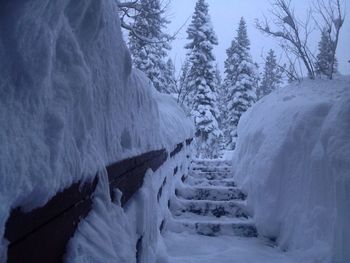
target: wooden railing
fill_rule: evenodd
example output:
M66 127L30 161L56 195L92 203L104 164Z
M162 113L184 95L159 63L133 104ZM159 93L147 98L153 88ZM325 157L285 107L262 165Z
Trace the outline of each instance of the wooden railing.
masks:
M22 212L20 208L14 209L6 223L5 234L5 238L9 241L7 257L7 262L62 262L68 240L73 236L80 221L87 216L91 209L92 205L92 195L98 182L98 177L96 176L89 182L79 182L72 185L63 191L55 195L47 204L28 213ZM153 151L115 163L107 167L111 198L113 201L113 193L115 188L120 189L123 193L121 201L123 207L137 191L142 186L145 173L150 167L154 172L168 159L168 153L164 148L162 150ZM185 144L190 145L192 138L183 143L179 143L169 155L171 158L181 151Z

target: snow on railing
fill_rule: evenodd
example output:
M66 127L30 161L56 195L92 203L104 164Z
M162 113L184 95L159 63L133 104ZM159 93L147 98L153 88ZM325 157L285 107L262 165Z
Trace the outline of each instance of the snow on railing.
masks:
M57 194L48 202L42 207L33 210L27 213L21 211L20 207L13 210L6 224L5 237L9 242L7 256L7 262L62 262L67 243L74 234L79 222L88 215L91 210L93 200L92 197L98 182L98 176L96 176L89 182L81 182L75 183L63 191ZM123 194L121 200L121 205L124 206L143 184L143 180L147 170L150 168L155 171L168 159L168 152L164 149L145 153L141 155L123 160L108 166L107 169L111 198L112 202L114 190L117 187ZM184 145L190 145L193 139L189 139L184 142L177 144L175 148L169 155L172 158L183 149ZM174 174L178 173L174 169Z

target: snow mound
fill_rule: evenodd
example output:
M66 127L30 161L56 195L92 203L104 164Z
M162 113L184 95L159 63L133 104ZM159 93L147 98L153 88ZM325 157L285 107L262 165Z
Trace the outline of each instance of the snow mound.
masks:
M128 157L153 150L172 147L193 135L192 123L186 120L183 111L166 96L156 94L149 80L140 71L132 70L130 54L123 40L115 0L85 1L65 0L59 1L39 0L37 1L3 1L0 5L0 133L0 237L3 238L5 223L12 208L20 206L27 211L46 203L55 193L80 180L90 178L109 164ZM6 241L2 239L0 243L0 258L5 253Z
M248 204L254 215L260 235L276 237L279 246L283 249L297 253L300 257L299 262L324 262L341 263L350 262L350 185L350 78L343 77L332 81L324 80L311 81L307 80L278 90L261 100L244 115L239 124L239 138L233 161L235 166L234 174L237 180L248 193Z

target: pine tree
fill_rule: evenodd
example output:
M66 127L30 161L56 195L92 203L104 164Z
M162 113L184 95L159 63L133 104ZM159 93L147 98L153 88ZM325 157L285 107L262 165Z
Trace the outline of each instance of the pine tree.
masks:
M222 80L218 88L218 93L217 91L218 97L218 104L219 112L220 112L218 121L219 123L219 127L220 129L223 133L221 144L221 149L224 150L227 148L226 145L226 138L224 135L227 125L227 118L228 114L227 107L227 101L228 101L227 97L228 93L227 89Z
M227 93L227 99L225 104L227 105L227 111L224 130L225 139L227 142L228 149L234 149L237 136L237 125L242 114L255 102L256 98L257 72L256 64L253 63L250 53L250 42L248 38L246 24L243 18L241 18L237 32L237 35L232 42L230 47L227 50L227 58L225 62L225 71L224 88Z
M218 64L216 64L215 73L216 86L217 94L217 98L219 113L218 117L219 129L222 131L225 126L226 107L225 102L227 93L225 91L224 86L222 83L222 78L221 73L219 69ZM219 145L220 143L220 148L221 152L226 149L226 145L224 139L223 134L221 135Z
M219 69L218 64L216 64L215 69L215 83L218 90L220 90L219 88L222 84L222 80L221 73Z
M334 44L327 30L323 30L321 35L321 39L318 45L319 51L319 52L316 58L315 69L316 74L320 76L322 75L326 76L330 78L331 77L333 73L337 72L337 60L335 60L335 62L333 66L333 70L332 71L333 50L333 46Z
M137 32L137 36L131 32L129 35L129 39L130 49L133 59L134 66L144 72L150 79L153 83L156 89L161 92L166 92L165 82L163 74L166 68L165 58L170 47L168 43L169 36L163 31L168 23L164 16L165 10L162 8L160 0L140 0L140 6L141 6L139 14L135 16L133 28Z
M266 58L262 80L261 84L258 90L258 97L259 99L267 95L280 86L282 82L282 72L278 66L275 54L273 50L271 49L268 54Z
M187 30L189 42L186 47L189 51L189 61L190 67L188 77L188 89L193 90L194 96L192 111L191 111L196 127L197 146L198 146L197 156L204 158L216 158L219 154L219 144L221 133L217 120L218 116L216 88L216 80L214 64L215 59L213 53L213 46L218 44L216 36L213 30L209 15L208 4L203 0L198 0L196 4L191 23Z
M181 68L181 74L179 80L179 103L184 106L188 109L187 111L192 108L193 96L193 92L190 88L189 83L190 63L188 58L187 58Z
M219 112L218 120L219 126L221 129L224 117L223 116L226 108L224 104L225 102L226 96L225 92L223 88L222 81L221 73L219 69L217 64L216 63L215 72L215 85L217 92L217 101Z
M166 67L164 73L164 79L165 83L164 87L164 91L169 94L172 93L174 94L177 93L177 83L175 75L175 67L172 60L169 58L166 64Z

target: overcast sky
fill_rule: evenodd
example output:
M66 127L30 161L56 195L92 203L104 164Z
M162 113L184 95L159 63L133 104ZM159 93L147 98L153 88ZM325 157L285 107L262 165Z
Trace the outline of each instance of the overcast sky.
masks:
M278 55L280 54L276 39L274 39L264 36L255 28L254 24L255 18L261 18L264 14L268 15L271 7L271 0L206 0L209 5L209 10L214 29L218 37L219 43L214 52L221 71L223 72L223 65L226 58L226 50L235 36L237 27L240 19L243 16L246 20L248 28L248 35L251 42L251 50L253 58L260 66L262 62L261 56L267 52L271 48L275 49ZM196 0L172 0L167 14L168 18L171 22L169 26L169 33L173 33L179 29L183 24L193 13ZM347 16L341 34L341 39L339 44L337 57L339 62L339 70L344 74L350 74L350 63L347 62L350 58L350 0L346 0L346 12ZM172 44L173 48L170 55L174 62L178 71L182 63L184 61L186 52L183 47L188 41L186 31L187 27L191 20L190 18L187 24L178 35L176 40ZM309 4L313 0L292 0L299 15L303 16ZM318 35L315 35L312 42L317 52Z

